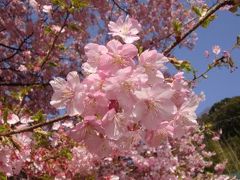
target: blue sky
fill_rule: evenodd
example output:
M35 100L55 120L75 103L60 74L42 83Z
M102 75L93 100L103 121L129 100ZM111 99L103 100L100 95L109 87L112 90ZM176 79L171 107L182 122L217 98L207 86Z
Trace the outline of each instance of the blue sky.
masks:
M232 13L225 11L221 11L216 15L218 15L217 19L212 22L207 29L199 28L197 31L199 39L198 40L195 48L191 51L185 48L177 49L173 52L175 56L180 59L185 59L189 60L198 71L202 72L206 70L208 64L210 64L214 58L213 54L208 60L203 55L204 51L207 50L211 51L213 45L219 45L222 50L228 50L233 46L236 41L236 37L240 34L240 16L233 15ZM196 88L194 91L198 93L202 91L206 94L206 100L201 103L197 111L198 115L206 109L210 107L216 102L221 100L227 97L240 96L240 49L235 49L232 54L235 62L239 68L232 73L226 68L216 68L211 71L208 75L208 79L201 79ZM186 76L191 78L190 74Z

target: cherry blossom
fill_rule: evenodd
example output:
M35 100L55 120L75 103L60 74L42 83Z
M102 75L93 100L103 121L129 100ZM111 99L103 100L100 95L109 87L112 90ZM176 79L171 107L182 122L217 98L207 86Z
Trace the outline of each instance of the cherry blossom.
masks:
M127 43L132 43L140 39L139 35L138 37L137 35L141 29L141 26L136 19L130 18L128 15L125 19L124 16L120 16L116 22L116 23L111 21L108 26L110 31L109 35L110 34L114 36L120 36L126 44Z
M83 102L79 101L79 98L77 97L81 97L81 95L79 95L77 91L82 88L78 74L75 70L74 72L70 72L67 77L67 81L62 78L56 78L50 82L54 90L54 93L50 103L55 107L60 109L65 107L67 108L67 112L71 115L81 114L82 112L82 110L77 107L82 105L79 105Z
M212 52L216 55L218 55L221 51L221 50L220 46L216 45L212 47Z
M129 0L123 3L116 1L92 1L87 3L74 1L53 1L31 0L29 1L12 1L1 3L0 10L2 17L0 35L1 39L0 50L2 56L0 60L0 86L3 81L0 92L0 124L1 128L0 149L0 176L16 176L24 174L27 178L86 179L157 179L209 179L226 178L222 175L225 164L214 165L209 159L214 153L206 151L203 141L203 135L198 132L198 127L195 110L204 97L195 93L181 71L173 75L168 74L166 65L174 54L164 51L168 45L177 43L192 49L198 37L194 33L178 43L179 33L182 37L192 29L199 19L192 9L193 6L207 9L204 1L189 1L190 6L185 6L184 2L175 0L171 1L151 1L141 2ZM184 27L177 33L172 24L176 21ZM48 119L64 112L66 116L54 119L54 124ZM213 52L217 55L221 52L220 47L214 45ZM215 169L216 174L210 173L205 169ZM225 58L230 57L223 51ZM107 34L107 26L111 32ZM123 17L123 12L128 15ZM111 39L110 34L116 39Z

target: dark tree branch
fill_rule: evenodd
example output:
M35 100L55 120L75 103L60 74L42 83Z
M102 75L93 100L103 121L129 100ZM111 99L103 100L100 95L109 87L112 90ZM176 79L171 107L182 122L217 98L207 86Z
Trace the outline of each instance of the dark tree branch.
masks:
M123 8L114 0L112 0L113 4L115 5L122 11L128 15L129 15L129 12Z
M224 1L220 1L211 7L205 15L205 16L200 19L191 29L178 39L172 44L163 51L163 53L165 56L169 56L169 53L177 46L187 37L200 26L212 15L218 10L222 7L224 7L226 5L233 5L234 3L234 1L232 0L222 0Z
M34 125L24 128L10 131L8 132L2 133L1 132L0 137L5 136L10 136L15 134L27 132L32 131L35 129L39 128L40 127L46 126L52 124L56 122L63 121L71 117L67 115L65 116L59 117L48 121L46 122L41 123Z
M14 53L11 55L5 58L1 59L1 61L5 61L11 59L12 58L19 53L19 50L20 52L22 47L27 41L34 33L32 32L31 34L24 38L24 39L21 43L18 48L16 48Z
M24 86L49 86L50 85L49 82L34 82L30 83L32 82L27 83L15 82L0 82L0 86L9 86L13 87Z
M19 51L23 51L21 49L13 47L0 43L0 46L4 47L8 49Z

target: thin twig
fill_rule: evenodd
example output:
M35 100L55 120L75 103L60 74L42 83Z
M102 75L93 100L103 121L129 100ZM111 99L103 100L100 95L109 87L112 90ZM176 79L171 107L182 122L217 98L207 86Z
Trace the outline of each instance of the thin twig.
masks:
M129 12L123 8L114 0L112 0L113 4L115 5L121 10L128 15L129 15Z
M32 131L37 128L45 126L52 124L56 122L62 121L67 119L71 117L67 115L66 116L62 116L48 121L46 122L41 123L34 125L24 128L10 131L8 132L2 133L1 132L0 137L3 136L9 136L20 133Z
M232 5L235 3L231 0L223 0L225 1L221 1L212 6L205 15L205 16L202 17L191 29L178 39L172 44L163 51L163 53L165 56L169 56L169 53L178 45L187 37L201 25L212 15L219 9L222 7L224 7L226 5Z
M19 51L23 51L21 49L22 47L26 42L33 34L33 32L25 38L24 39L21 43L18 48L16 48L15 52L11 55L7 57L0 60L0 61L4 61L8 60L12 58L16 55L17 55Z
M34 82L30 83L32 82L27 83L26 81L26 83L18 82L0 82L0 86L10 86L14 87L21 86L46 86L50 85L49 82Z
M209 64L207 70L204 71L204 72L197 76L193 76L195 77L189 82L192 83L198 79L202 78L202 77L206 76L207 73L215 67L219 65L224 59L226 57L223 56L219 58L214 61L213 63Z
M54 38L54 39L51 46L49 51L48 52L41 65L41 69L43 68L47 61L48 61L51 54L54 48L59 36L60 36L61 33L64 28L67 24L67 21L70 14L69 13L68 11L67 13L62 26L61 27L59 31Z
M2 43L0 43L0 46L4 47L8 49L19 51L23 51L19 48L17 48L10 46L6 45Z

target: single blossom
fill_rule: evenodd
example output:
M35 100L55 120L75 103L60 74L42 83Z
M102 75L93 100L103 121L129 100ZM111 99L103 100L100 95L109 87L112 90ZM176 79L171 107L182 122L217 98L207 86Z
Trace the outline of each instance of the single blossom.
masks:
M110 21L110 22L108 26L110 31L109 35L110 34L114 36L120 36L126 44L127 43L132 43L140 39L139 35L138 37L137 35L141 29L141 26L136 19L130 18L128 15L124 20L124 16L120 16L116 22L117 23Z
M102 56L101 56L99 68L100 69L103 71L108 72L110 73L115 72L120 69L123 68L130 66L135 66L135 62L134 62L133 58L137 56L138 51L136 47L132 44L123 44L120 42L116 40L112 40L107 43L108 53Z
M204 56L207 58L209 58L210 55L208 50L205 50L204 52Z
M50 104L54 106L55 108L60 109L66 108L69 115L74 116L72 115L82 114L83 110L82 108L83 106L82 101L83 93L84 95L82 84L81 86L80 81L77 71L72 71L74 72L70 72L67 76L67 81L62 78L58 77L59 78L54 78L54 80L50 81L51 86L53 87L54 93L51 100Z
M52 6L50 5L43 5L42 11L46 13L50 13L51 9L52 11Z
M96 116L86 116L83 121L82 123L79 123L73 128L68 132L68 134L70 137L78 142L83 142L89 151L90 152L96 154L101 157L101 156L105 156L110 154L109 153L111 152L111 147L108 140L107 140L103 137L104 131L104 130L101 125L101 123L97 118Z
M19 121L20 123L20 121L19 117L15 114L10 114L7 121L8 124L13 125L17 124Z
M108 50L105 46L96 44L94 43L89 43L84 47L85 53L85 54L87 57L87 62L83 63L82 68L84 71L85 72L88 74L96 73L97 69L99 65L101 56L105 54L107 54Z
M159 128L160 128L162 122L171 120L176 112L176 107L174 103L170 100L174 92L169 85L165 84L157 84L152 87L143 88L140 90L135 92L136 97L138 98L138 102L134 105L134 108L132 114L133 118L135 118L140 121L141 124L146 128L151 130L155 130Z
M138 63L139 63L138 69L139 73L146 73L148 76L148 83L153 84L158 81L163 81L164 77L162 71L164 71L167 69L165 65L166 62L168 62L168 60L164 55L159 53L155 50L146 50L140 55L139 59ZM141 71L143 72L140 72Z
M174 131L174 135L175 137L179 137L183 136L190 127L196 127L197 125L197 120L196 122L197 116L195 112L200 102L205 98L203 93L201 96L194 95L194 94L187 99L185 101L178 110L178 111L175 116L173 123Z
M118 115L114 109L110 109L103 118L102 121L102 126L104 129L104 131L108 138L114 140L119 140L123 135L123 134L127 132L127 123L125 117L120 115L119 113Z
M84 110L83 115L86 116L94 115L102 117L105 115L108 110L108 107L110 102L107 98L105 93L98 91L94 93L88 93L84 99Z
M109 99L116 99L121 107L125 112L129 112L132 110L133 106L136 102L136 98L134 94L135 90L140 88L148 79L146 74L143 74L145 73L140 74L133 72L131 67L129 65L129 67L122 69L118 70L113 76L107 79L103 85L103 89Z
M57 25L52 25L51 28L52 31L56 33L61 33L65 32L65 29Z
M150 71L163 68L165 67L164 63L168 62L167 56L166 58L163 54L158 53L156 50L146 50L142 53L141 54L139 58L139 64L146 68L148 72L149 71Z
M216 45L212 47L212 52L216 55L218 55L221 51L221 50L220 46Z
M26 66L24 65L20 65L18 68L18 70L22 72L26 72L28 70Z

